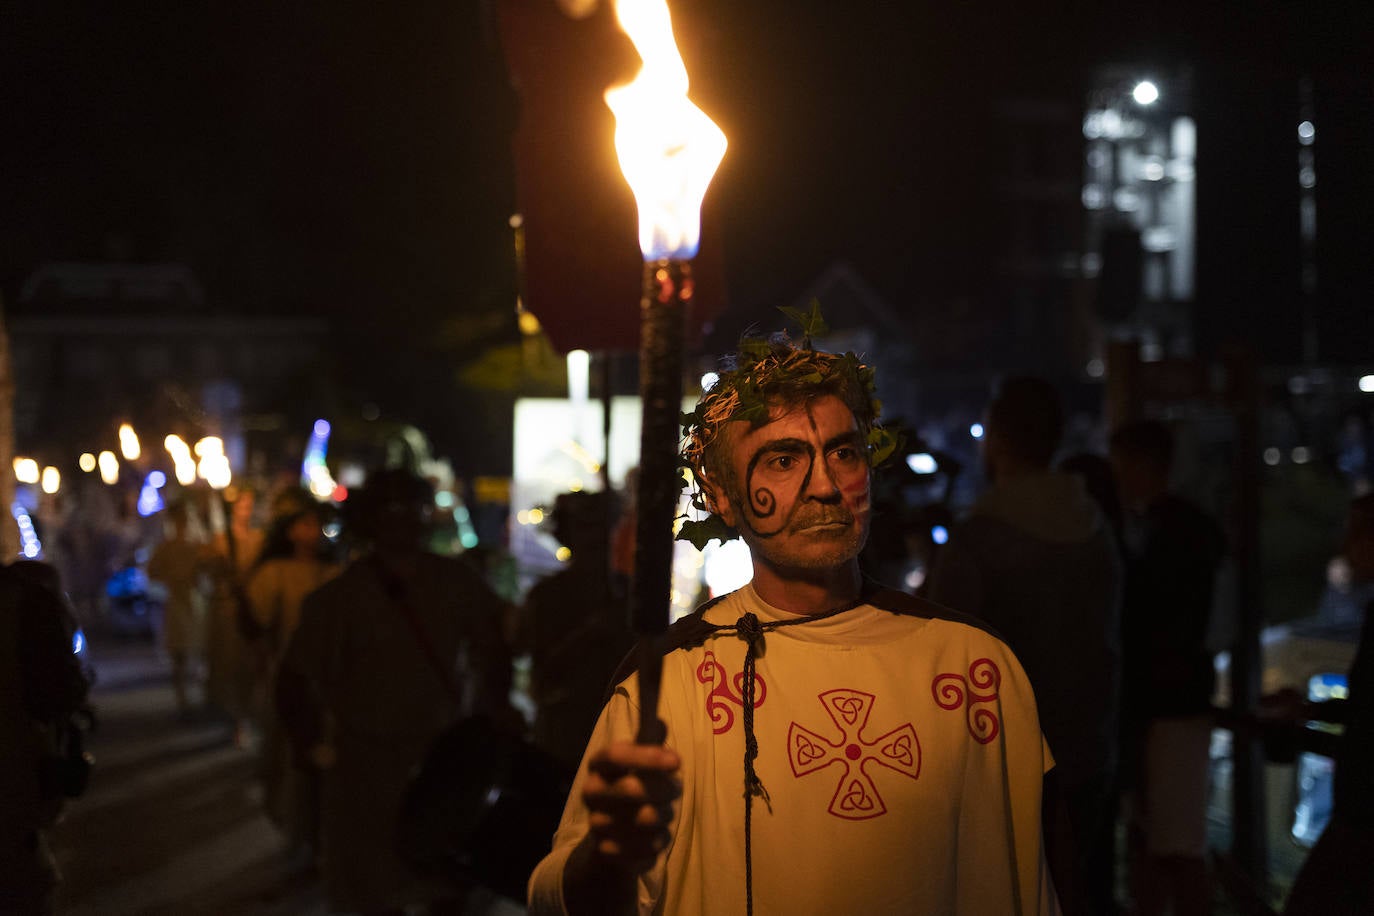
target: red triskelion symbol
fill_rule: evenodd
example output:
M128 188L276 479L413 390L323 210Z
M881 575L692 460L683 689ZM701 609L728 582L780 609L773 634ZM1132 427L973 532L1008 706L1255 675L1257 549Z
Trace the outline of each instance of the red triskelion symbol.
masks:
M879 764L915 780L919 775L921 759L920 745L914 727L907 723L875 739L867 740L863 734L875 701L874 695L851 689L835 689L820 694L819 699L840 733L840 741L833 741L794 722L790 725L788 739L790 761L794 776L800 777L839 763L844 768L828 811L839 818L859 820L876 817L885 813L887 809L873 781L870 764Z
M977 705L992 703L998 699L1001 679L1000 671L994 662L986 657L971 662L967 678L957 673L944 673L936 677L932 683L932 692L937 705L946 710L952 710L967 706L967 726L970 734L978 743L987 744L994 740L1001 729L995 710Z
M734 692L730 686L731 681L711 650L706 650L703 660L696 670L696 676L699 682L712 685L706 701L706 710L712 722L714 734L723 734L731 729L735 717L729 703L743 706L742 698L744 677L743 672L736 673L733 678ZM766 684L757 672L754 676L755 685L754 708L760 708L764 703L767 695Z

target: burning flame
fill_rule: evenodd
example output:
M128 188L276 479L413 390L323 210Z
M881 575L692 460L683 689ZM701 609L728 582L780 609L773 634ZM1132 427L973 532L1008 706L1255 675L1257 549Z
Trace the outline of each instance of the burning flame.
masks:
M616 116L615 144L621 168L638 204L640 248L647 261L663 258L688 259L697 253L700 234L700 209L707 189L728 143L721 129L687 98L688 76L674 39L667 0L617 0L616 10L618 22L635 46L644 66L632 82L606 90L605 100Z

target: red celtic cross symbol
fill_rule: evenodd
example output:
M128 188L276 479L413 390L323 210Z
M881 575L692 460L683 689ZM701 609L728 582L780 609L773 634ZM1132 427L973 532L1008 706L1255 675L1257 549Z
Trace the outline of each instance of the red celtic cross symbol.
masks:
M789 757L794 776L798 778L838 763L843 771L827 811L836 817L855 820L873 818L885 813L887 809L873 781L871 764L881 765L913 779L919 776L921 758L920 745L914 728L909 722L872 740L865 739L864 733L875 699L874 695L851 689L834 689L820 694L819 699L841 735L837 742L794 722L790 724L788 737Z

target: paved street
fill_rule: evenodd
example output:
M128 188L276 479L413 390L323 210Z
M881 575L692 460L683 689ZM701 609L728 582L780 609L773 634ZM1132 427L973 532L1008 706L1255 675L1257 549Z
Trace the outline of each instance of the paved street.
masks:
M234 747L228 725L210 720L179 722L165 666L152 646L143 642L98 643L90 649L99 680L93 695L100 723L89 747L98 760L89 791L70 805L55 833L54 846L63 873L58 912L64 916L185 916L189 914L312 916L328 912L317 878L289 868L279 837L258 806L253 754ZM471 914L518 914L522 910L504 902L487 901L470 909Z

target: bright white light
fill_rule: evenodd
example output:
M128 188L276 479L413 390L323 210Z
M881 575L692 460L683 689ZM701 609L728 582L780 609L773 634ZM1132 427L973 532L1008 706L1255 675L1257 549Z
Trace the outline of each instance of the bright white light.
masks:
M1366 393L1374 393L1374 375L1367 375L1360 378L1358 384L1359 390Z
M575 407L586 403L589 397L590 381L590 355L588 351L579 349L569 351L566 357L566 368L569 392L569 399Z
M1264 464L1271 466L1277 466L1281 459L1281 453L1279 449L1275 447L1265 448L1263 455Z
M179 436L172 434L164 438L164 446L167 452L172 456L174 460L179 460L190 456L190 449L186 442Z
M1132 91L1132 96L1136 103L1145 106L1152 104L1158 100L1160 95L1158 87L1152 82L1147 80L1143 80L1136 85Z
M711 390L719 381L719 377L718 373L712 372L706 372L701 378L701 388L703 393Z
M40 471L38 463L35 459L23 457L15 457L13 461L13 469L17 481L21 483L36 484L40 479Z
M99 453L98 458L98 465L103 483L113 485L119 481L119 467L118 460L112 451L106 450Z
M1315 136L1315 128L1313 122L1309 120L1303 120L1298 127L1298 134L1301 145L1311 145Z
M147 477L147 483L153 487L159 489L165 486L167 481L165 473L159 470L152 470Z
M1310 459L1310 452L1308 448L1300 446L1293 449L1291 455L1292 461L1296 464L1306 464Z
M44 493L51 495L57 493L60 487L60 472L55 466L48 466L43 469L41 479L41 486Z
M201 457L196 469L198 475L204 479L214 490L221 490L227 487L232 481L232 473L227 457L222 453L208 452Z
M970 426L969 431L972 438L977 439L982 439L984 435L984 426L980 423L975 423Z
M308 471L307 480L307 486L311 493L318 499L323 500L331 498L338 485L332 476L327 466L321 463L311 465Z
M209 455L224 455L223 441L220 437L212 436L208 436L198 440L193 449L195 455L199 458L203 458Z
M931 474L936 472L937 468L937 463L934 457L927 453L916 453L907 456L906 460L909 468L916 474Z
M943 545L947 543L949 539L949 533L947 528L942 525L936 525L931 528L931 537L933 542L937 545Z
M95 455L88 452L82 454L79 458L79 467L84 472L89 473L95 470L97 465Z
M125 423L120 425L118 432L121 452L126 461L135 461L141 456L141 447L137 435L130 424Z
M180 485L185 486L189 486L194 483L197 476L197 467L195 461L190 458L188 453L186 457L176 460L174 468L175 477Z

